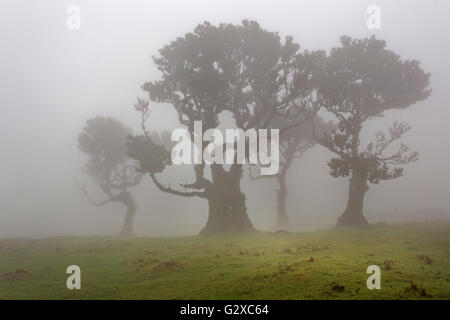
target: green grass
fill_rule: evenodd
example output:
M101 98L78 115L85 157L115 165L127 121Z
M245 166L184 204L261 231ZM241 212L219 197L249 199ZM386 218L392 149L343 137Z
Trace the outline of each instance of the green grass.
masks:
M283 234L261 232L253 235L205 237L194 236L170 238L158 238L140 237L132 239L113 237L61 237L36 240L26 239L0 240L0 299L450 299L450 222L437 224L405 225L376 227L365 230L333 230L316 232ZM72 263L81 267L81 290L67 290L65 269ZM373 263L381 268L381 290L369 290L366 286L366 268ZM345 287L342 293L332 287L337 285ZM385 260L392 260L390 271L386 267ZM420 254L428 257L431 261L419 260ZM19 269L26 272L14 273Z

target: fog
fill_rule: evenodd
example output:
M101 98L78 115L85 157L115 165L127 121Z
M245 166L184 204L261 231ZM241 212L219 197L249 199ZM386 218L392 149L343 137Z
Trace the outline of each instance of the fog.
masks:
M137 97L147 97L140 87L146 82L159 79L160 74L151 59L160 48L195 28L200 23L239 23L244 19L257 20L264 29L279 32L282 37L290 35L303 49L326 50L338 45L341 34L361 39L373 35L387 41L387 47L407 59L418 59L425 71L431 73L431 97L406 109L386 112L384 117L372 119L363 128L363 142L396 120L406 120L413 128L401 139L419 152L419 160L407 166L403 178L371 185L365 199L365 215L370 222L402 222L450 219L449 171L450 149L448 145L450 117L449 98L450 58L450 3L446 1L375 1L381 7L381 30L368 30L366 9L373 1L231 1L78 1L8 1L2 0L0 12L0 111L0 237L36 237L62 235L100 235L117 233L123 221L124 209L120 204L109 204L100 208L92 206L78 192L76 181L83 178L79 169L88 159L77 148L77 136L87 119L99 115L117 118L136 133L140 133L139 117L133 107ZM332 227L345 207L347 198L348 178L331 178L327 162L333 155L323 147L317 146L295 161L288 174L289 195L287 207L294 229L305 230ZM134 223L136 234L157 236L195 234L205 225L208 207L203 199L183 198L161 193L146 175L140 185L131 190L139 207ZM267 229L273 225L276 208L276 184L265 180L251 182L245 173L241 188L247 197L248 214L256 228ZM179 128L178 115L173 109L151 102L150 128L155 131ZM66 28L67 8L71 3L81 7L81 27L78 31ZM94 197L102 200L102 194L90 185ZM181 168L177 168L168 175L173 178Z

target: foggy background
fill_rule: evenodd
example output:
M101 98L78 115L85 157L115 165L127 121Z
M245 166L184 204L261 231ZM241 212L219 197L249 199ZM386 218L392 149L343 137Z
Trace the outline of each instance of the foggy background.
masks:
M257 20L264 29L279 32L282 37L289 35L306 50L328 49L339 44L339 37L343 34L358 38L374 35L387 41L387 47L407 59L418 59L425 72L431 72L431 97L404 110L387 112L384 117L367 122L364 128L362 145L374 132L387 127L395 120L406 120L413 128L401 139L419 152L419 161L406 166L405 177L371 186L365 198L365 215L370 222L405 222L450 218L450 174L449 163L450 111L449 107L450 51L450 1L260 1L92 1L7 1L0 1L0 238L30 236L116 234L120 230L125 212L121 204L110 204L100 208L91 206L78 192L75 182L81 178L80 168L88 158L78 150L76 138L87 119L98 115L114 117L139 134L139 118L133 107L137 97L147 97L139 88L146 82L161 77L151 59L162 46L192 30L201 22L238 24L243 19ZM348 182L347 178L331 178L326 161L333 155L317 145L294 163L288 174L288 213L295 228L304 229L332 227L346 205ZM177 197L159 192L147 175L138 187L131 189L139 208L134 223L137 235L195 234L205 225L207 214L207 202L202 199ZM276 183L264 180L251 183L246 175L242 182L250 217L256 228L264 229L273 226L276 210ZM151 103L152 113L149 127L153 130L170 130L179 127L176 114L171 108ZM367 8L371 3L381 7L381 30L370 30L366 28ZM81 7L81 30L69 30L66 26L67 8L71 3ZM99 200L105 199L93 184L88 186L92 196Z

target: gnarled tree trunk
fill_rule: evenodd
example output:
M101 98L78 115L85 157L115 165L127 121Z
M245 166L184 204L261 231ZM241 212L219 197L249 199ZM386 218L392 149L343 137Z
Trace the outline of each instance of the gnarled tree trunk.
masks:
M277 214L276 227L279 228L287 228L289 225L289 219L287 214L286 205L287 198L288 192L286 186L285 180L285 176L279 175L278 180L280 188L277 192Z
M122 203L126 206L126 214L124 220L123 228L121 232L120 231L120 235L125 236L132 236L134 235L133 228L133 221L135 214L137 210L137 207L134 200L130 194L129 192L121 192L116 198L116 200Z
M230 171L226 171L221 165L211 165L212 179L212 184L208 186L206 192L209 208L208 219L206 225L200 232L201 235L208 235L223 232L247 232L255 230L247 214L246 201L245 195L241 192L240 185L240 181L242 173L241 165L232 165Z
M337 226L368 226L369 224L363 214L363 208L364 194L368 191L367 180L361 173L356 170L352 170L352 175L349 181L349 191L347 205L345 210L343 214L339 217L337 222Z

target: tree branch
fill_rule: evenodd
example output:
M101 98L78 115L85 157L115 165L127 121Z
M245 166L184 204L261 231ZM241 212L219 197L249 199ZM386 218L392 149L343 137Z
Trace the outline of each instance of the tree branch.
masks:
M164 192L180 196L187 197L192 197L196 196L204 198L206 198L206 192L184 192L173 189L172 189L169 184L167 187L162 185L155 176L155 174L151 173L150 172L150 176L153 181L158 188L160 190Z
M86 189L85 185L77 183L77 184L80 194L84 196L89 202L91 204L95 206L103 206L108 203L114 201L114 197L111 197L103 201L98 202L93 200L90 196Z

